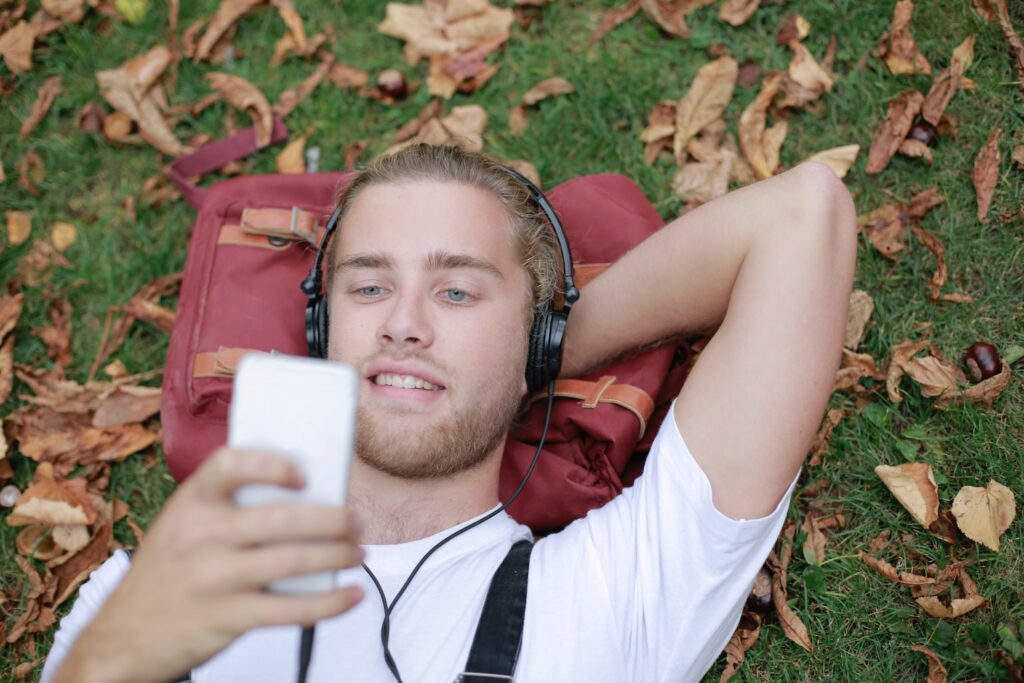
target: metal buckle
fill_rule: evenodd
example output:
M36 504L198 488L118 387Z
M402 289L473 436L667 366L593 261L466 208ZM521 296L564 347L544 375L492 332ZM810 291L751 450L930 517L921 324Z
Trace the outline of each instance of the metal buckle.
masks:
M301 232L297 229L297 220L301 210L298 206L293 206L292 208L289 226L289 232L298 240L302 240L317 247L317 225L314 219L311 233Z
M457 675L453 683L464 683L466 676L473 676L496 681L506 681L509 683L514 683L515 679L511 676L499 674L472 672L464 672Z

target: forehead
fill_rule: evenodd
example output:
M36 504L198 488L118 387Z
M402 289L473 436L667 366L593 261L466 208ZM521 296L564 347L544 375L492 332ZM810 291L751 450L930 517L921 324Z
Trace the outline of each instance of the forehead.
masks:
M501 269L519 265L510 234L508 214L499 199L489 191L465 183L415 180L369 186L359 193L348 209L339 231L335 255L339 260L353 253L372 252L386 252L398 259L422 257L439 250L470 254L493 261Z

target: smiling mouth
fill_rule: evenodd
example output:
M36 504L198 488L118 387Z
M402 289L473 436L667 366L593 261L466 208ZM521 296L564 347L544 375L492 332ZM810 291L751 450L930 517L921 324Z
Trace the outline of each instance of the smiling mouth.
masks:
M370 379L373 383L380 386L388 386L398 389L413 390L438 391L445 390L444 386L435 385L421 378L409 375L405 375L386 373L382 373Z

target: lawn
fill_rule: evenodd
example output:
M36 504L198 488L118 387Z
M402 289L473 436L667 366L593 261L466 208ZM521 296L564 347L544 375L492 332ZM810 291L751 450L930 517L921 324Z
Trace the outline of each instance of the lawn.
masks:
M896 75L872 52L891 22L894 2L765 1L747 22L735 28L718 19L717 6L698 9L686 19L693 33L687 40L668 36L641 12L592 45L587 39L617 0L548 0L528 26L514 25L510 41L490 59L502 66L480 90L455 96L444 105L480 104L489 114L483 150L500 158L530 160L547 188L582 174L616 172L633 178L667 221L683 208L670 186L678 166L665 157L646 165L640 135L655 104L684 95L698 68L723 52L765 70L786 70L792 53L773 38L787 16L799 12L812 26L804 43L819 61L835 35L835 87L810 108L791 112L779 168L790 168L818 151L855 143L863 149L845 179L861 215L934 186L946 199L919 222L944 243L950 278L943 291L970 294L973 303L931 302L926 291L936 260L911 234L898 260L885 259L862 235L854 287L870 293L876 307L860 350L882 363L903 339L922 339L922 325L930 322L930 337L944 357L957 362L973 342L986 340L1001 350L1024 343L1024 168L1010 159L1010 149L1024 144L1024 96L1004 34L963 0L919 2L910 25L919 48L938 72L968 33L976 36L974 61L967 73L977 87L957 93L947 109L958 129L941 137L932 163L897 155L880 174L866 174L867 150L892 98L909 87L928 92L929 75ZM815 504L842 505L847 525L829 532L824 563L815 564L799 550L809 496L795 496L789 516L797 525L797 548L789 570L789 603L806 625L814 650L809 653L786 638L776 619L770 617L734 680L923 680L927 661L910 646L922 645L937 653L953 681L1010 679L1010 669L1024 666L1024 525L1017 517L994 551L965 539L952 548L920 527L882 484L873 468L914 460L932 464L944 509L962 486L984 486L991 479L1024 494L1024 362L1016 362L1009 387L990 408L970 404L942 412L907 379L901 403L892 403L883 388L859 411L849 391L835 392L829 406L853 412L838 424L820 465L804 467L803 484L826 480ZM41 284L23 287L25 307L15 332L15 363L50 368L44 343L31 331L49 324L49 303L65 296L73 309L70 378L84 383L104 335L107 313L156 277L183 270L193 210L180 199L150 208L140 198L143 184L170 160L145 144L114 144L78 128L75 116L86 102L102 102L95 74L167 41L167 7L151 0L137 25L90 10L79 24L68 23L36 45L31 71L13 77L0 65L0 75L13 91L0 98L1 209L30 212L34 239L44 239L55 220L76 225L78 240L64 253L71 265L57 268ZM394 105L363 98L325 81L286 118L289 129L320 149L320 170L344 169L344 150L351 141L369 140L363 161L386 149L394 132L431 100L425 85ZM202 75L220 69L250 80L273 100L307 76L316 64L294 56L275 68L267 67L276 41L286 31L275 11L260 8L239 21L230 63L179 63L171 103L193 103L211 91ZM405 64L401 41L379 33L385 3L296 1L310 34L334 26L326 46L339 61L374 74L398 67L413 81L426 81L427 63ZM865 565L858 553L886 528L894 540L885 557L904 569L913 562L967 560L986 606L946 621L924 614L905 587L887 581ZM158 445L112 466L109 496L127 501L138 524L145 529L174 487ZM1001 166L987 222L978 221L971 174L976 154L996 127L1003 129ZM0 524L0 582L3 622L12 623L23 608L26 577L14 560L17 530ZM168 336L139 322L114 356L133 373L162 368ZM527 112L529 125L521 136L509 133L509 111L532 85L554 75L569 80L577 92L547 99ZM18 664L43 661L53 630L28 636L2 650L0 679L12 680ZM219 103L179 120L177 139L225 135L226 104ZM64 89L41 124L23 140L17 132L44 80L60 74ZM17 162L32 150L46 167L36 195L19 186ZM32 241L0 247L0 281L11 282ZM735 133L740 115L760 88L739 85L726 111L727 128ZM217 0L182 3L178 32L217 10ZM26 488L37 464L12 448L9 455L18 487ZM246 173L273 173L278 146L256 153L244 167ZM17 380L3 416L24 404L25 385ZM123 519L113 528L117 540L133 546L136 537ZM1017 31L1024 31L1024 5L1010 2ZM122 205L128 197L135 198L135 218ZM718 680L724 656L705 679ZM237 124L248 125L248 116L236 111Z

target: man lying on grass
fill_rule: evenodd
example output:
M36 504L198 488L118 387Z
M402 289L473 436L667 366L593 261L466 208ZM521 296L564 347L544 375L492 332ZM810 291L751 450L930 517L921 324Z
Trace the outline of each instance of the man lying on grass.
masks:
M119 551L92 575L56 636L42 681L167 682L187 671L197 681L295 681L301 625L318 624L310 681L394 681L381 642L383 607L362 560L391 599L426 551L441 538L496 509L500 460L509 427L524 393L528 334L535 307L549 305L558 281L559 254L549 226L522 185L488 158L447 147L414 146L376 161L345 193L329 271L329 358L356 366L362 375L357 444L347 508L235 508L231 493L243 483L301 485L288 461L272 454L219 450L172 496L132 560ZM730 639L753 580L779 533L802 462L826 408L840 359L856 257L855 211L850 195L826 165L807 163L704 205L663 227L586 286L569 319L561 377L578 375L615 356L666 337L714 331L662 425L639 480L609 504L536 543L530 558L525 623L515 680L526 682L699 681ZM532 535L504 512L452 540L425 562L390 618L389 652L407 682L450 681L463 670L490 581L512 544ZM348 586L322 597L284 597L263 591L271 579L328 569L342 570ZM434 387L407 391L378 380L383 374L424 380Z

